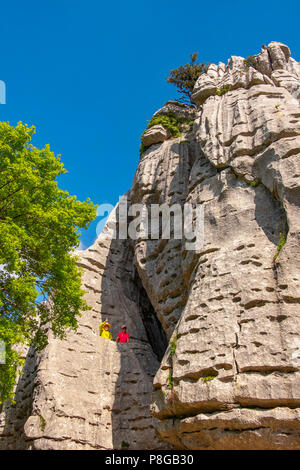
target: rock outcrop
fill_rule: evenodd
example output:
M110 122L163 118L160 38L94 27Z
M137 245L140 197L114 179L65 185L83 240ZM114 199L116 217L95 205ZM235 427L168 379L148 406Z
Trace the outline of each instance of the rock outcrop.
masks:
M49 332L49 344L41 354L29 352L24 374L19 382L16 397L16 406L5 408L2 417L2 436L0 440L0 448L17 449L131 449L159 449L167 446L155 437L155 419L150 414L150 403L153 379L166 346L166 338L135 271L132 259L133 253L126 239L123 244L107 237L113 213L106 228L92 247L81 253L78 263L83 269L82 283L86 292L86 300L93 308L80 316L78 330L68 334L66 340L55 339ZM117 344L99 336L99 323L108 315L113 325L112 334L115 339L122 323L127 324L131 337L130 344Z
M163 142L169 138L170 138L171 134L161 125L155 125L145 132L142 139L143 145L148 147L154 144L160 143Z
M63 449L104 449L113 448L146 449L172 448L179 449L300 449L300 178L300 63L291 58L289 48L281 43L273 42L259 54L248 58L232 57L227 64L212 65L196 82L193 96L197 109L169 102L155 114L172 114L195 122L192 130L175 139L160 125L148 130L149 147L141 156L128 198L129 204L141 203L148 208L153 204L202 205L204 209L204 244L200 252L186 250L186 239L112 239L112 227L119 208L112 214L104 231L92 247L80 253L86 299L92 308L79 319L79 329L62 341L50 337L49 345L39 356L29 351L25 373L18 385L16 406L5 406L0 423L2 448ZM127 323L131 338L130 345L118 345L98 337L98 325L107 315L112 323L114 338L121 323Z

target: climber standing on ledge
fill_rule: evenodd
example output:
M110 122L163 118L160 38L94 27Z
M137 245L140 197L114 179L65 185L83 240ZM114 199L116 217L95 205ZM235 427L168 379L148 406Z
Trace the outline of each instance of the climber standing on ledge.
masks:
M113 339L112 335L109 330L109 329L111 326L108 322L108 318L106 318L104 322L102 322L99 326L99 333L101 337L109 339L112 341L113 341Z
M118 342L123 343L129 343L129 334L127 332L127 327L124 323L121 328L122 330L123 331L119 332L116 340L117 344Z

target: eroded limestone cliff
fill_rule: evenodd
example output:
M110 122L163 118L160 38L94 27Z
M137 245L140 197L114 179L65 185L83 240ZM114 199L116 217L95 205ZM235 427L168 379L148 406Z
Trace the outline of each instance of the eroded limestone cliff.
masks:
M204 246L200 252L186 251L185 239L135 240L110 239L109 229L119 208L111 215L104 231L92 247L80 253L80 264L84 271L83 280L87 301L93 308L80 317L78 331L62 341L50 337L48 347L39 355L29 350L24 374L18 384L15 406L6 405L1 415L1 448L56 449L143 449L175 448L184 449L300 449L300 213L300 63L291 58L289 48L281 43L273 42L251 58L232 57L227 64L211 65L206 73L200 76L194 88L195 108L169 102L155 114L172 114L195 123L191 131L188 126L181 137L175 138L161 125L152 127L144 135L144 145L150 147L142 154L128 197L130 204L202 204L204 208ZM112 332L115 337L121 323L127 323L131 336L130 345L117 345L98 336L98 325L107 315L114 326Z

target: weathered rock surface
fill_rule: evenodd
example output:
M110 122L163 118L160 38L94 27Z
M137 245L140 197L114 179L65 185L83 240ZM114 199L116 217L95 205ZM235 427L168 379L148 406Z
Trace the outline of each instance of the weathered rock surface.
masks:
M300 63L292 59L288 46L273 42L259 54L248 58L232 57L227 64L211 65L206 74L199 77L194 89L195 109L169 102L155 114L170 113L195 121L192 131L174 139L169 136L147 142L150 148L142 155L128 196L131 204L142 203L148 208L153 204L201 204L204 208L204 245L200 252L186 250L186 238L156 239L112 240L108 230L114 226L112 215L103 233L91 248L81 253L79 263L84 269L83 282L87 300L93 308L79 319L80 329L62 342L51 337L48 347L38 356L29 352L24 374L18 386L16 407L5 407L0 423L2 448L66 449L119 448L128 443L129 449L166 448L170 445L178 449L300 449L300 173ZM118 345L98 337L98 325L107 315L112 323L114 338L121 323L127 323L132 340L129 345ZM167 347L166 337L174 344Z
M142 142L144 146L149 146L158 143L163 142L168 139L171 135L170 133L164 126L160 125L154 125L145 132L142 138Z
M195 119L197 114L197 111L194 106L189 106L185 104L179 103L175 101L170 100L161 108L157 111L155 112L153 116L162 115L167 115L169 114L174 115L186 121L191 121Z
M49 344L41 354L35 356L31 351L28 357L24 375L18 385L15 407L7 407L2 414L0 448L11 449L118 449L126 448L133 449L156 449L169 447L155 436L155 419L150 414L150 403L153 379L166 346L165 336L154 314L153 309L136 274L132 260L133 252L126 240L124 244L105 237L112 221L109 221L105 230L92 247L81 253L79 264L83 267L83 287L87 290L86 299L93 309L82 314L77 332L68 334L66 340L55 339L49 334ZM99 336L98 329L100 323L107 315L113 324L112 333L115 339L122 323L127 323L131 338L130 344L117 344Z
M201 106L194 127L195 139L200 149L189 175L189 187L184 197L188 200L205 206L205 244L186 287L186 301L175 329L177 338L176 354L171 358L168 350L154 381L155 389L152 413L162 421L159 431L164 440L180 448L236 449L241 448L299 448L300 363L296 353L300 343L299 273L300 269L299 257L300 113L298 89L300 73L298 63L290 58L288 47L272 42L249 66L240 58L232 58L228 65L210 66L208 73L199 78L194 90L194 98ZM287 234L286 243L276 258L277 247L283 234ZM171 392L166 388L170 371L174 385ZM229 91L217 94L226 85L230 85ZM182 273L182 283L187 281Z

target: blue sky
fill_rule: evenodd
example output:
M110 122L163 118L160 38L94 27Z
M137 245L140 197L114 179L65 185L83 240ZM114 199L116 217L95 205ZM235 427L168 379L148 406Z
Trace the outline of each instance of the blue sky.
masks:
M300 60L299 25L300 7L297 1L216 1L212 2L167 0L102 2L94 0L26 1L15 0L1 5L1 23L0 36L1 44L0 77L7 86L6 105L0 105L0 119L14 125L19 121L36 126L37 131L32 143L40 148L49 143L54 152L60 155L69 174L60 178L59 185L82 200L89 197L97 204L107 203L115 204L120 196L130 188L139 157L139 138L152 114L168 100L176 97L176 89L164 81L170 70L189 61L189 53L199 51L199 60L212 63L225 62L232 55L248 56L260 52L261 45L275 40L288 44L295 60ZM91 245L96 237L97 220L80 236L85 247Z

